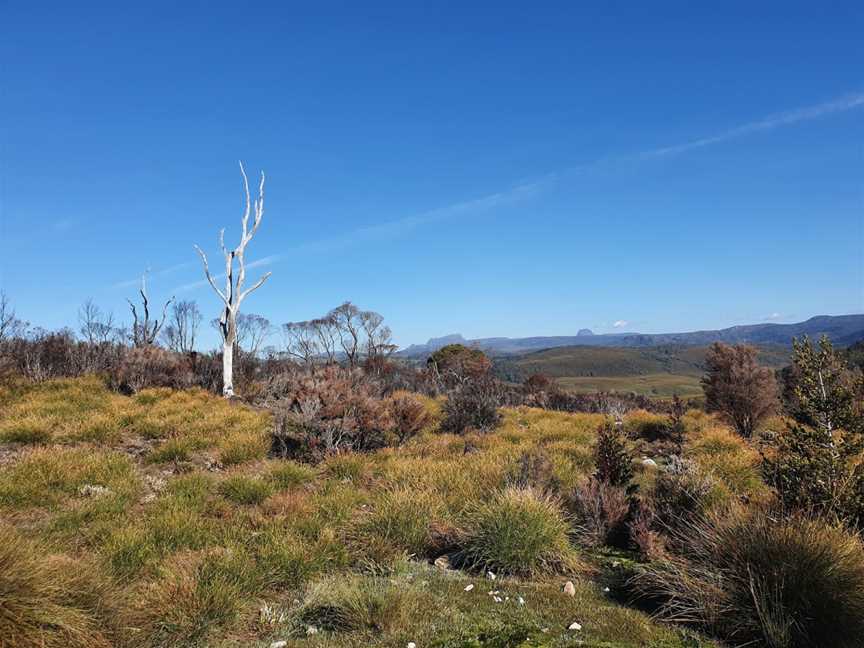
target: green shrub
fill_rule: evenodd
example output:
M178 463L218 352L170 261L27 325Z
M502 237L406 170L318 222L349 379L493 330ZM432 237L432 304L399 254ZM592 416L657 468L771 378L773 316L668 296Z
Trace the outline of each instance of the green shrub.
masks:
M607 421L598 429L597 442L594 453L596 467L595 478L599 481L614 486L628 487L633 476L632 460L626 444L625 438L620 426Z
M250 505L256 505L261 503L269 497L273 492L272 486L266 480L238 475L228 478L219 485L219 491L222 496L236 503Z
M459 559L471 568L488 570L497 573L527 576L565 571L577 565L575 554L569 542L569 526L557 501L546 495L540 494L531 489L507 489L491 499L477 504L468 513Z
M781 501L787 509L815 511L835 516L853 527L864 524L864 501L860 498L864 489L864 466L857 462L861 449L861 439L849 433L830 432L814 427L796 426L776 437L771 454L764 459L763 468L766 481L775 488Z
M817 646L848 648L858 647L864 632L864 547L857 537L817 519L794 516L775 516L762 512L747 515L727 512L707 520L691 522L676 533L675 544L680 549L677 556L648 566L630 581L640 595L659 604L659 613L670 619L698 626L716 634L736 645L764 644L773 648L793 648Z

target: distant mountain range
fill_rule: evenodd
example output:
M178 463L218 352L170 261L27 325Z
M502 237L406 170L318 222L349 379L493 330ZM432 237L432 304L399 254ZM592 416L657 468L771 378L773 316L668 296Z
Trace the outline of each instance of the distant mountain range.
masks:
M716 341L728 343L748 343L762 345L790 345L793 338L807 335L814 339L826 334L837 346L848 346L864 338L864 314L837 316L816 316L802 322L791 324L767 323L735 326L730 328L679 333L646 334L638 333L619 333L595 335L588 329L581 329L576 336L544 336L520 338L493 337L467 340L460 334L453 334L438 338L432 338L426 344L410 346L398 353L403 356L412 357L427 355L448 344L458 343L481 349L493 355L521 354L540 350L566 346L627 347L634 348L663 346L667 345L704 346Z

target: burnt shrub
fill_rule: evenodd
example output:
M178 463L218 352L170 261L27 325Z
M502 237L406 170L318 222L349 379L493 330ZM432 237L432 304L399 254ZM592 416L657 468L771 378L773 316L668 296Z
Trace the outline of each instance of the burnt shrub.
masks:
M506 478L507 485L516 488L533 488L539 492L548 493L556 493L561 487L560 481L555 474L553 464L545 450L538 447L533 447L521 453L514 469Z
M390 407L381 396L380 385L360 370L329 366L312 373L302 372L282 374L272 379L266 388L266 406L275 413L273 448L275 455L317 461L328 455L348 451L370 451L399 443L400 435L409 436L415 432L418 421L399 406ZM398 432L392 414L397 408L404 427Z
M431 417L422 400L417 396L407 392L400 391L394 393L385 399L385 406L389 412L396 443L400 445L417 435L422 429L430 423Z
M112 388L125 393L135 393L145 388L156 387L185 388L194 385L194 377L184 357L156 346L147 346L127 349L117 365L109 375L109 383Z
M607 545L627 549L628 541L628 532L627 525L630 509L630 502L626 490L619 486L614 486L594 478L590 478L575 488L565 501L566 507L573 520L575 537L581 544L591 547Z
M483 379L468 382L450 393L443 408L444 417L440 425L441 431L457 434L464 434L470 430L481 432L489 431L497 427L501 419L499 411L499 388L496 382L490 379Z

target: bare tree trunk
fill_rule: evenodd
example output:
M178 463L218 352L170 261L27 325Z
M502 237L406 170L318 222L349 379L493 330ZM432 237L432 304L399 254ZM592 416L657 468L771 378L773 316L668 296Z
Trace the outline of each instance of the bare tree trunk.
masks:
M205 253L197 246L194 246L201 258L206 278L213 289L223 301L224 309L220 318L220 330L223 340L223 396L229 398L234 395L233 380L233 358L237 335L237 317L241 303L249 294L261 286L270 275L269 271L253 285L244 291L243 287L245 280L245 250L258 228L263 217L264 203L264 187L265 177L262 171L259 187L259 195L254 204L254 218L251 229L249 229L249 218L253 208L245 170L241 161L240 166L246 199L246 205L242 221L242 233L240 242L236 248L229 250L224 244L224 228L219 232L219 241L225 260L225 288L224 292L218 288L210 272ZM234 263L237 259L237 274L235 280Z

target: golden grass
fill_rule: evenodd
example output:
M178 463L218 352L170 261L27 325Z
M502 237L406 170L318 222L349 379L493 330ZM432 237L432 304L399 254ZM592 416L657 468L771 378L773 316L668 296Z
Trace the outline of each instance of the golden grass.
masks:
M473 576L453 572L446 578L404 561L436 557L459 537L495 539L497 524L518 532L510 546L487 545L474 563L527 575L567 570L579 564L567 542L567 523L554 502L537 492L526 502L507 491L525 453L536 451L548 457L554 478L564 492L593 471L592 447L602 417L520 408L504 410L502 425L494 434L461 436L436 433L434 420L440 420L440 400L423 399L434 422L404 446L373 453L336 455L316 466L267 458L269 416L200 391L146 390L131 398L112 393L97 379L83 379L0 388L0 445L12 455L0 463L0 515L51 552L68 551L81 560L91 584L61 576L87 598L87 606L70 594L68 619L43 630L37 645L143 646L250 645L285 636L301 645L405 645L416 627L453 636L455 642L489 630L487 621L506 630L515 622L483 592L472 599L462 590ZM636 612L617 607L589 586L579 584L580 612L598 628L591 636L628 646L673 635ZM563 642L574 601L560 599L560 585L517 579L512 584L513 602L520 593L535 597L524 610L537 632L545 624L556 624ZM699 461L749 465L749 448L721 443L713 421L688 448ZM306 637L302 623L331 604L343 606L359 619L333 637ZM287 619L279 626L259 621L259 606L265 600L284 603ZM30 562L50 575L70 558L49 559L26 544ZM726 467L728 480L748 488L747 475ZM626 633L610 626L607 617L634 624ZM509 551L521 543L532 549L534 558ZM48 603L56 602L41 584L33 589ZM478 515L484 504L493 508L486 516ZM414 577L434 584L421 587ZM344 582L337 592L324 591Z

